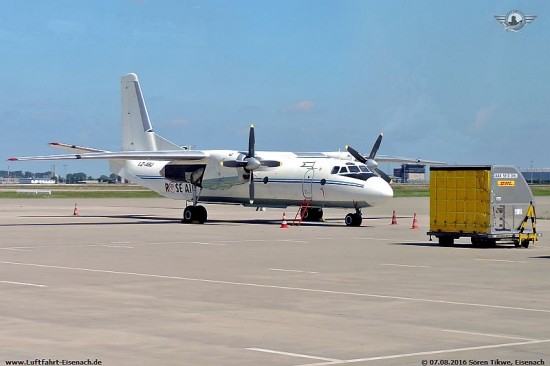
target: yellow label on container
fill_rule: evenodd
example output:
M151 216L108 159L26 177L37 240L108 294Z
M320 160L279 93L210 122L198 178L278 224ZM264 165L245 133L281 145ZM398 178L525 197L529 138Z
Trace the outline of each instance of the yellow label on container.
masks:
M515 181L511 180L500 180L497 182L498 186L503 187L511 187L515 186Z

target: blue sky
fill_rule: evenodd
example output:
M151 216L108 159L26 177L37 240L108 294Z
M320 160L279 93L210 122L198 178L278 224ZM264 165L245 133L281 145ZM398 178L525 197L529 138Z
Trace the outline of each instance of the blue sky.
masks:
M380 154L412 157L465 164L511 164L522 167L550 167L549 141L550 131L550 5L544 1L410 1L334 1L208 1L55 1L4 0L0 4L0 122L3 127L0 139L0 169L49 171L50 162L7 163L7 157L60 153L46 144L55 141L114 150L120 150L120 77L129 72L138 73L155 132L179 144L195 145L197 149L246 149L249 123L256 124L256 150L331 151L350 145L368 154L379 132L385 132ZM504 31L494 17L515 9L538 18L518 33ZM107 162L71 162L57 170L61 173L83 171L95 176L109 172Z

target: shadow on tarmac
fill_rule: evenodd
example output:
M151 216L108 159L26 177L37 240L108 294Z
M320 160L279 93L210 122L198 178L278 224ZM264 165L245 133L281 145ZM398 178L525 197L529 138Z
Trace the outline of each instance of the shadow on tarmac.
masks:
M181 218L171 218L148 215L80 215L76 216L68 215L40 215L33 215L31 216L20 216L23 218L29 218L46 219L51 218L77 220L81 218L90 219L108 219L131 220L122 222L102 221L90 222L74 221L70 221L50 223L26 223L0 224L0 227L53 226L82 226L105 225L128 225L143 224L147 225L154 224L182 224ZM262 225L281 226L281 220L253 219L226 220L216 219L210 219L202 225L240 225L247 224ZM326 219L322 222L302 222L299 226L312 227L322 227L324 226L350 228L343 224L342 219ZM292 228L292 220L287 220L288 226ZM368 228L368 225L363 224L360 228ZM191 224L195 226L200 224Z
M440 246L438 242L435 241L431 242L412 242L394 243L393 245L413 246L441 248L460 249L468 248L473 249L481 249L485 250L496 249L518 249L513 244L507 245L499 245L483 247L481 246L475 246L469 243L456 243L452 245L448 246Z

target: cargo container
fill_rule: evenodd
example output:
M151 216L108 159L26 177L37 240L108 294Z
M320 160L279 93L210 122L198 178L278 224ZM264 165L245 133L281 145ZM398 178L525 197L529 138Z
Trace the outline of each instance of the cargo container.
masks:
M522 174L514 166L506 166L494 165L492 166L434 166L430 168L430 230L427 234L438 238L440 245L446 246L454 244L454 240L463 237L470 237L472 244L479 246L493 246L498 242L507 242L519 246L528 247L530 242L535 242L537 238L536 227L536 219L534 209L532 192ZM531 216L530 228L526 227Z

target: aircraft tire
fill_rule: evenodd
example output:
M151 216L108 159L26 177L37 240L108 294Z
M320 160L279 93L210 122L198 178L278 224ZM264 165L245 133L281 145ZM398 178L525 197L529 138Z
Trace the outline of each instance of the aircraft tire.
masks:
M203 206L196 206L195 211L196 221L201 224L202 224L207 221L207 211L205 207Z
M205 207L203 206L188 206L184 209L182 223L196 223L203 224L207 219L207 211Z
M194 218L195 214L194 211L194 206L188 206L184 209L183 214L182 224L183 223L191 223Z
M360 226L362 223L362 216L356 213L350 213L346 215L345 220L345 224L348 226Z

